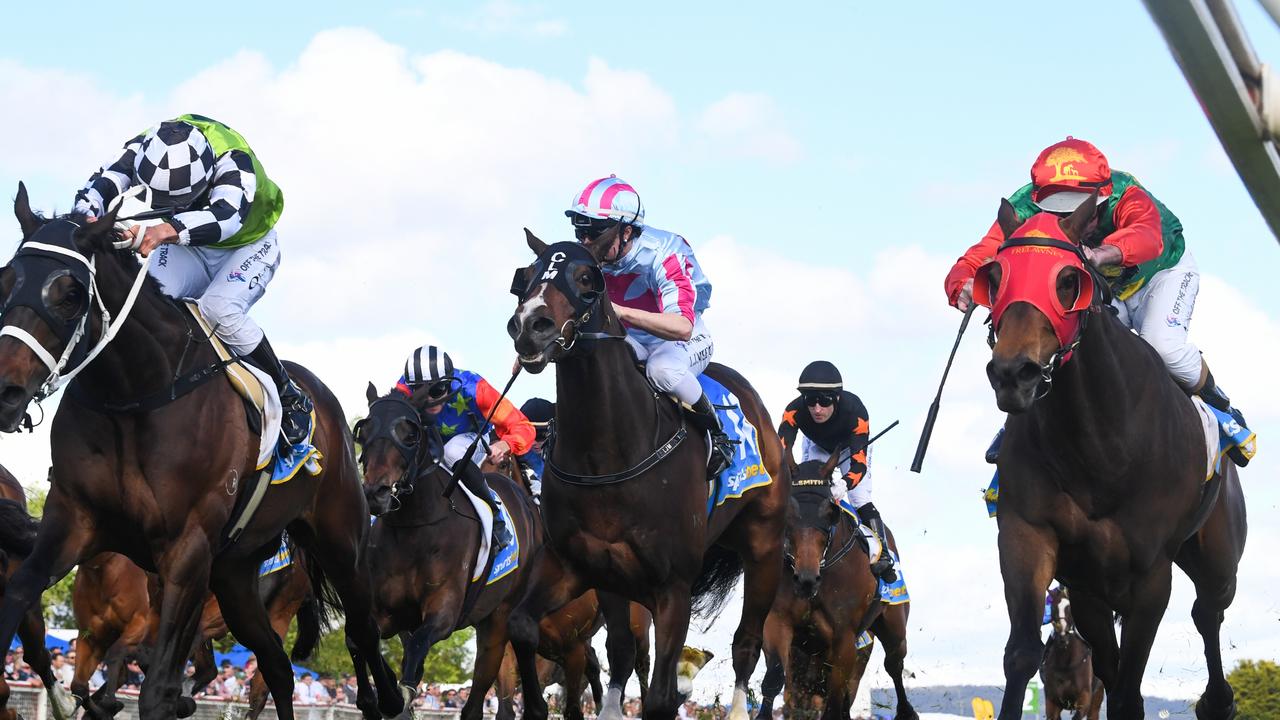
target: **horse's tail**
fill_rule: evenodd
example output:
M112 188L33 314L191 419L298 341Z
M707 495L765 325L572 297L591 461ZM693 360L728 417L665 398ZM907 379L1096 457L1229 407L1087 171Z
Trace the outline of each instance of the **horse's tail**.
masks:
M305 568L312 587L312 597L298 610L299 632L293 652L294 658L309 656L323 631L329 627L331 619L341 613L343 608L340 597L331 582L325 574L319 562L312 553L304 553L303 559ZM314 631L317 637L309 643L309 648L304 642L305 624L314 621ZM299 648L307 652L299 656Z
M722 610L743 572L743 563L737 552L713 544L704 557L701 572L691 588L692 612L703 619L714 619Z
M0 548L9 553L24 557L31 554L40 523L28 514L23 503L15 500L3 499L0 502Z
M300 663L311 657L316 648L327 623L322 615L320 603L313 594L304 601L297 614L298 630L290 656L293 662Z

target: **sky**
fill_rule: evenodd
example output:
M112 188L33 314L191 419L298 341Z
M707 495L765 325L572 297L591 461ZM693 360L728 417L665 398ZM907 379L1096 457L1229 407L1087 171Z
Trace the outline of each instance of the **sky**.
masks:
M186 111L216 117L245 134L287 200L279 228L283 264L254 314L283 355L309 366L337 392L349 416L361 414L366 382L389 387L410 350L428 341L442 345L460 366L505 382L514 354L504 326L515 304L507 291L513 267L530 261L522 226L551 241L570 238L562 210L588 180L615 172L640 190L650 224L688 237L714 287L706 322L716 342L715 358L744 372L777 418L806 362L829 358L871 411L872 432L896 419L903 423L876 444L871 466L875 501L899 540L912 599L909 669L915 685L998 682L1007 628L995 542L980 496L991 476L981 454L1002 420L983 372L989 353L977 322L962 341L923 474L906 471L961 316L946 306L941 281L954 259L989 227L1000 198L1023 185L1038 150L1070 134L1091 140L1179 215L1203 278L1191 336L1259 435L1260 455L1242 476L1252 522L1237 597L1223 629L1225 659L1274 658L1280 643L1276 514L1280 499L1270 438L1280 437L1280 383L1272 369L1280 347L1279 252L1141 3L818 3L784 6L773 3L314 3L307 5L227 1L217 11L169 5L162 12L38 3L7 9L0 47L0 188L9 195L23 179L37 208L65 211L86 177L140 129ZM1190 617L1191 583L1175 572L1174 592L1146 674L1147 692L1190 698L1204 685L1204 660ZM43 483L49 455L46 424L32 435L0 437L0 461L32 487ZM737 611L732 607L716 626L690 637L718 653L698 692L730 694L729 644ZM1238 7L1262 60L1280 60L1280 32L1251 0ZM549 372L517 381L514 399L554 392ZM17 222L1 219L0 253L17 246Z

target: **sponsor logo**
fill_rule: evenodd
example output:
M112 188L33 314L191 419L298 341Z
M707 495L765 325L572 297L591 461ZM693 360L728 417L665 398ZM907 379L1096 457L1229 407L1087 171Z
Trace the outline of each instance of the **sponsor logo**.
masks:
M1169 314L1166 320L1168 327L1178 327L1182 325L1182 321L1174 314Z
M249 256L241 263L240 268L241 272L247 272L254 263L263 261L273 246L271 242L267 241L257 250L253 254Z
M158 267L167 267L167 264L169 249L167 245L162 245L158 251L157 262Z
M552 254L547 269L539 279L543 281L548 281L552 280L558 275L559 271L558 264L566 259L565 253L558 251Z
M1076 170L1074 163L1085 161L1085 157L1077 150L1067 147L1061 147L1054 150L1045 160L1045 164L1054 167L1055 175L1048 182L1056 182L1067 180L1083 181L1087 178Z
M244 276L242 272L236 271L231 271L227 277L227 282L248 282Z

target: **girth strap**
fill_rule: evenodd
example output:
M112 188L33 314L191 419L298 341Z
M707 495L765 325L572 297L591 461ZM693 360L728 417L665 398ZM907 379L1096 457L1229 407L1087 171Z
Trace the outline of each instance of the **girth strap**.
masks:
M556 466L551 459L552 452L547 453L546 466L551 472L566 483L584 486L615 484L630 480L650 470L672 453L686 439L688 431L682 422L678 429L669 439L636 465L622 472L598 475L581 475L568 472Z

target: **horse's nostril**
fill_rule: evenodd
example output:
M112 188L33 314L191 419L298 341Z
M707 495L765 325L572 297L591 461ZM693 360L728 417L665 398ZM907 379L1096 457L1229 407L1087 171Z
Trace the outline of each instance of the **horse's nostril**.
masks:
M530 327L533 332L539 335L549 333L554 331L555 325L551 319L541 315L534 320Z
M507 331L510 337L514 339L519 335L519 324L515 316L512 316L507 325Z
M1026 361L1017 369L1016 376L1017 381L1021 383L1033 382L1039 379L1041 375L1041 367L1030 360Z
M27 398L26 390L20 386L14 385L8 385L0 393L0 404L7 406L18 406L24 403Z

